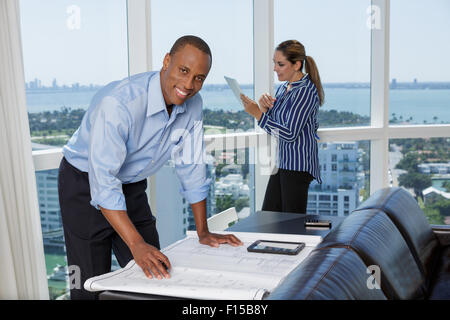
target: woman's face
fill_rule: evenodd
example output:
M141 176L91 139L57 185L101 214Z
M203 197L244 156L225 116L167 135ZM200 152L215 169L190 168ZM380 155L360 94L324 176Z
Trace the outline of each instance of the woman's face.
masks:
M279 81L290 81L290 82L298 80L298 72L300 68L300 62L298 61L294 64L287 60L281 51L276 50L274 54L273 60L274 64L274 70L277 74Z

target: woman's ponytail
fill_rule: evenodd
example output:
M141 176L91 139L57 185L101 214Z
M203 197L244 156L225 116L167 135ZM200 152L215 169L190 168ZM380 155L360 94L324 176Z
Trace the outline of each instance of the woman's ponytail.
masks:
M318 92L320 103L320 105L323 105L324 101L324 91L322 86L318 69L316 64L314 60L311 56L306 56L305 61L305 67L306 73L308 73Z

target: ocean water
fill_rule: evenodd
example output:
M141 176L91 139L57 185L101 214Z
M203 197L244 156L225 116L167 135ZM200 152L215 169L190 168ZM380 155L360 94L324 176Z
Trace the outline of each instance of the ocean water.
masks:
M390 99L389 118L396 117L399 122L408 120L412 124L450 123L450 90L445 89L441 90L390 90ZM45 91L26 91L28 112L33 113L58 110L65 106L74 109L80 108L87 109L92 98L96 91L92 90L68 91L49 90ZM325 88L325 103L320 110L329 110L346 111L365 116L370 116L370 89ZM205 108L216 110L237 111L243 108L234 96L229 88L218 88L204 87L201 92ZM253 99L253 89L243 89L244 94Z

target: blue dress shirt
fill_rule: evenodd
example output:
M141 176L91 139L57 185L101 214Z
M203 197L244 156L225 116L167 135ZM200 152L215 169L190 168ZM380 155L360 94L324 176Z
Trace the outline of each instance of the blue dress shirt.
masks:
M302 171L310 173L321 184L320 170L318 156L318 139L317 130L319 126L317 117L320 104L318 93L314 84L311 80L309 74L305 74L300 80L291 83L291 89L287 92L288 82L279 87L276 93L276 100L272 108L262 115L257 124L268 133L278 138L279 143L278 148L279 155L278 159L277 167L286 170Z
M199 93L189 99L182 105L174 106L170 116L167 111L161 88L159 72L146 72L112 82L100 90L93 98L90 105L83 118L80 126L63 149L64 156L71 165L84 172L88 172L92 205L96 208L101 207L112 210L126 210L125 198L122 189L122 184L138 182L154 174L172 158L181 184L180 192L190 204L204 200L208 194L210 181L206 178L205 147L203 137L202 112L202 99Z

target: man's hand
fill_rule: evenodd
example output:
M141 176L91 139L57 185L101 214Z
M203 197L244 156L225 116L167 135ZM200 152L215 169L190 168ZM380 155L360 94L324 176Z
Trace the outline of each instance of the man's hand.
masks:
M263 112L267 112L267 110L272 108L276 99L268 94L267 92L260 97L259 101L259 105Z
M217 234L209 232L207 225L206 212L206 199L192 204L191 205L194 217L196 224L197 233L199 238L200 243L214 247L218 247L220 244L227 243L233 246L238 246L243 244L238 238L233 235L229 234L227 235Z
M163 275L166 278L171 278L168 270L172 269L168 258L155 247L149 244L144 241L142 241L130 247L132 253L135 261L142 269L148 278L153 278L153 276L161 280ZM167 266L167 271L165 267L165 266Z
M102 213L113 228L127 245L132 253L135 261L143 270L147 277L152 278L154 276L159 279L162 279L161 274L166 278L170 277L168 271L171 267L170 263L167 257L163 254L155 247L145 242L129 218L126 211L118 210L111 210L100 207ZM161 263L164 263L168 268L167 270Z
M203 234L199 234L199 242L202 244L208 245L212 247L219 247L220 244L224 244L227 243L233 246L239 246L244 244L235 236L231 234L224 235L207 232Z

